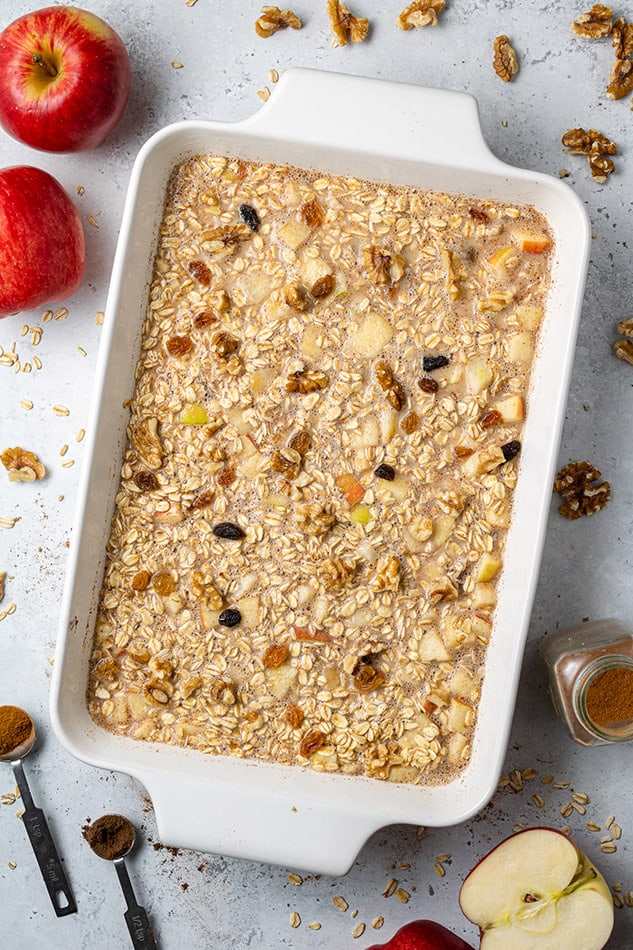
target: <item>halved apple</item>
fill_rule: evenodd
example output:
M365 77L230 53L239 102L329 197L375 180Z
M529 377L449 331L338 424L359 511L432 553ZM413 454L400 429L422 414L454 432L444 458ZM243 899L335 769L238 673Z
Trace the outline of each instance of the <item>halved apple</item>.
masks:
M480 950L585 950L602 950L611 933L614 921L613 903L608 886L600 873L570 839L557 830L546 828L535 828L520 832L506 839L479 862L463 882L459 897L461 909L467 918L480 927L481 937Z

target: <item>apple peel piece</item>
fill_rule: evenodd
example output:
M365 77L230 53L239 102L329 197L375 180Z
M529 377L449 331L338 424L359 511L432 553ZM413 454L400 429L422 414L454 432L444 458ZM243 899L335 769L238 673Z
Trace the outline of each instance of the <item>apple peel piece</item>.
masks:
M489 853L467 876L460 891L460 905L465 916L481 928L481 950L544 950L601 950L610 936L614 921L613 902L607 884L600 873L570 839L557 830L535 827L509 837Z
M439 923L423 919L410 922L401 927L385 944L374 945L367 950L472 950L471 945Z

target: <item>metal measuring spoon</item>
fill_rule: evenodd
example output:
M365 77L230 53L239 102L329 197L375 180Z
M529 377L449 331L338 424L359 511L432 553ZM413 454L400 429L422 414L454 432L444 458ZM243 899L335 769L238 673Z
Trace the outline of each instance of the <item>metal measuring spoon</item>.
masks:
M36 738L35 725L29 715L17 707L5 706L0 708L0 717L4 711L16 711L28 718L31 724L30 732L22 742L0 756L0 761L11 762L16 783L19 789L24 808L22 819L39 866L56 914L59 917L77 912L77 906L50 831L43 811L35 806L23 769L22 760L33 748Z
M95 853L103 859L113 861L126 902L127 908L124 916L133 945L138 950L158 950L146 910L137 903L124 859L134 846L136 835L134 827L128 819L120 815L105 815L84 830L84 836Z

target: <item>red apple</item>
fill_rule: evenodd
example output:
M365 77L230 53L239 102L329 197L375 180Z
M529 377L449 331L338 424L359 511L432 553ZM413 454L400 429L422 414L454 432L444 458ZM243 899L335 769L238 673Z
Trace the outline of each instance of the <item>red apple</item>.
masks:
M130 62L125 46L116 32L100 18L89 12L70 6L51 6L25 15L12 22L0 35L0 123L7 132L31 147L50 152L74 152L88 150L100 144L120 119L127 102L130 86Z
M397 931L387 943L373 946L367 950L474 950L471 946L440 924L429 920L416 920L405 925Z
M82 278L85 258L84 234L79 214L71 199L58 182L49 174L37 168L26 166L15 166L0 170L0 317L66 298L76 290Z
M613 902L608 886L600 873L570 839L554 828L533 828L512 835L486 855L464 880L460 893L460 905L465 916L481 928L480 950L601 950L608 941L614 922Z

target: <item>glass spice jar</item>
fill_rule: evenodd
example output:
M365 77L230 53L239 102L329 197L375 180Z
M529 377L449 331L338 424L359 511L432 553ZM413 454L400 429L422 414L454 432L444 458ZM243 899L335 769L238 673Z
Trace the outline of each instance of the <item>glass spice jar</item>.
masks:
M549 690L554 706L572 738L581 745L590 746L633 739L633 635L618 620L608 619L587 623L552 634L543 642L542 653L549 673Z

